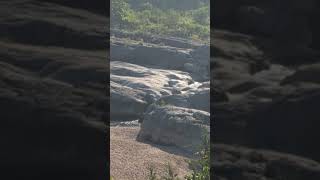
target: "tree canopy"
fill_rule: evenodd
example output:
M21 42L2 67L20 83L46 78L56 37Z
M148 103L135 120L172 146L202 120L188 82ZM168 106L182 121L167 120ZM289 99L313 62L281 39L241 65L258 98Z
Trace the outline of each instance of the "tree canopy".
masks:
M163 35L173 36L185 38L190 38L200 40L209 40L210 28L210 15L209 0L111 0L111 28L126 30L132 32L136 32Z

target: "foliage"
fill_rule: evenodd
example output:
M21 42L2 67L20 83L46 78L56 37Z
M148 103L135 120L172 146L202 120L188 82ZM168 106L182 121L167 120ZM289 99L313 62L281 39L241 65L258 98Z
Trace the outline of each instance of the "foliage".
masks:
M170 9L170 8L182 10L187 10L199 8L205 4L209 4L210 0L128 0L129 3L135 5L140 4L149 3L161 9Z
M149 167L149 171L148 180L157 180L157 175L155 171L154 167Z
M170 1L142 0L111 0L111 27L117 29L148 34L152 34L173 36L185 38L191 38L195 40L200 40L209 41L210 28L209 3L206 4L202 1L188 0L194 2L202 2L193 6L197 8L186 10L171 8L163 8L163 6L169 6L170 4L174 7L173 3L181 4L181 0Z
M137 22L138 24L137 18L135 12L131 9L129 4L124 0L112 0L111 3L111 24L117 28L130 28L136 24Z
M172 168L172 166L168 163L166 166L166 171L165 171L166 173L162 176L161 177L157 176L156 172L155 171L154 167L149 167L149 171L148 180L180 180L177 176L177 175Z
M161 179L166 180L179 180L179 178L178 178L176 173L174 173L174 171L169 163L168 163L166 167L166 173L165 175L161 177Z
M192 174L189 175L185 177L186 179L187 180L209 180L210 178L210 141L208 135L204 135L203 140L203 144L201 149L198 153L198 155L201 157L197 160L189 163L191 165L193 170Z

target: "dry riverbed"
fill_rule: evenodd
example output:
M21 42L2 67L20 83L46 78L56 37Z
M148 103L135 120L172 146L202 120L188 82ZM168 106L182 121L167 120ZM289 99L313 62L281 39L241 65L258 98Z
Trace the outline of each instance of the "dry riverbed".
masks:
M137 141L136 138L138 134L140 127L111 127L110 138L110 143L111 171L111 175L117 180L140 180L147 179L149 171L148 168L151 166L155 167L156 171L161 175L165 172L166 164L169 162L177 174L181 177L187 174L190 170L188 166L187 160L188 155L176 148L172 147L155 145Z

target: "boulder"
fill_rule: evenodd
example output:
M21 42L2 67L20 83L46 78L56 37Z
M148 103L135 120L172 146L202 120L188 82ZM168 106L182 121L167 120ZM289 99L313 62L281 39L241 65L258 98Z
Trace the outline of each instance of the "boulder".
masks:
M210 72L210 51L209 47L204 45L196 48L192 50L168 46L153 44L146 43L142 43L142 44L132 40L130 41L126 41L119 38L114 38L114 36L111 40L111 61L120 61L138 65L153 68L158 68L172 70L177 70L189 72L192 76L194 80L199 81L208 81Z
M150 46L141 44L134 42L126 41L115 39L111 39L110 49L112 53L110 57L112 61L121 61L134 64L151 67L155 68L159 68L177 70L184 70L184 63L192 63L192 59L188 52L181 51L179 48L164 46L158 45L154 45Z
M203 83L194 82L189 74L181 71L167 70L162 69L148 68L139 65L118 61L111 61L111 84L111 108L112 120L118 119L121 120L128 120L141 119L141 116L147 106L148 105L153 103L165 96L169 96L172 102L179 103L179 101L174 97L180 96L188 101L190 101L195 109L209 109L209 105L203 102L209 102L209 88L199 88Z
M157 144L171 145L176 146L188 152L196 152L201 144L203 139L204 135L209 132L210 122L210 113L198 110L178 107L162 104L151 104L148 108L145 113L143 121L141 125L141 129L137 139L141 141L148 141Z
M163 69L147 68L146 67L134 64L123 62L117 61L119 62L111 62L111 80L120 84L133 88L143 90L148 93L155 97L159 97L161 95L165 95L172 94L172 91L176 90L181 91L186 88L195 84L188 72L187 73L180 71L176 71Z
M199 89L192 91L187 92L183 94L177 94L165 96L161 97L158 101L163 104L169 104L174 106L188 108L200 110L208 112L210 111L210 89L208 88L202 88L204 89Z
M113 121L122 121L140 119L148 104L145 99L146 95L146 93L140 90L139 90L124 86L122 86L114 82L110 82L110 120Z
M158 44L158 45L162 44L167 46L179 48L192 49L196 48L203 45L201 43L197 43L188 39L180 38L176 37L172 37L157 35L153 34L133 33L119 30L115 29L110 29L110 35L119 38L128 38L134 40L139 41L143 40L144 43Z

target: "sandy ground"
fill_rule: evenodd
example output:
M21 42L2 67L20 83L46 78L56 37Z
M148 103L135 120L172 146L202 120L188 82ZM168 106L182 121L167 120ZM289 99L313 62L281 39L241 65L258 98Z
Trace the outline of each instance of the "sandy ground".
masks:
M136 138L139 131L139 127L111 127L111 136L110 143L111 149L110 153L111 157L111 176L116 180L143 180L147 179L149 171L147 167L154 166L157 171L157 174L161 175L164 171L167 163L171 162L170 163L173 168L180 178L186 175L190 171L188 167L188 163L186 162L188 155L173 147L162 146L149 144L136 141Z

